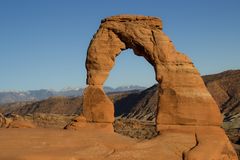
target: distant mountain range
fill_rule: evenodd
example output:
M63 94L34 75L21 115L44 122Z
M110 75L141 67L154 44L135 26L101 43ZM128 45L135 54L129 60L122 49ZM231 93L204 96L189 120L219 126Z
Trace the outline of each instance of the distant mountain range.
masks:
M43 89L38 90L22 91L10 91L0 92L0 104L10 103L28 101L35 101L42 100L46 99L50 97L57 96L74 97L81 96L83 93L84 88L75 88L67 87L69 88L65 88L62 90L58 91ZM145 87L144 87L136 85L131 85L129 86L123 86L115 88L109 87L108 86L104 87L104 89L106 93L119 92L134 90L143 90L147 88Z

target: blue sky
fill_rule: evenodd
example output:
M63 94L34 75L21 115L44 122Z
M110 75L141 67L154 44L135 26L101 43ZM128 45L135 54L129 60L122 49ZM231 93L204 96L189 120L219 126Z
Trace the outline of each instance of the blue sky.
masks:
M186 54L191 58L201 74L207 74L220 72L229 69L240 69L240 0L203 0L199 1L187 0L135 0L127 1L121 0L117 1L111 0L89 0L85 1L81 0L0 0L0 90L25 90L45 88L50 89L59 89L70 86L73 87L79 87L84 86L86 77L85 62L87 48L92 37L98 28L101 19L112 15L123 14L140 14L160 17L163 21L164 31L171 39L178 50ZM131 50L127 50L117 58L116 66L112 70L108 79L105 84L114 87L134 84L146 86L150 86L155 82L153 69L143 58L133 55Z

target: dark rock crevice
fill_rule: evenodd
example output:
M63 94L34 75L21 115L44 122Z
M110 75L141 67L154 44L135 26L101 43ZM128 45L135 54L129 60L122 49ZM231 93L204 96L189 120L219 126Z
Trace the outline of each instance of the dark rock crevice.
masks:
M187 158L189 153L199 145L199 141L197 135L197 133L195 133L195 145L191 147L188 151L184 151L182 154L182 160L188 160L188 158Z

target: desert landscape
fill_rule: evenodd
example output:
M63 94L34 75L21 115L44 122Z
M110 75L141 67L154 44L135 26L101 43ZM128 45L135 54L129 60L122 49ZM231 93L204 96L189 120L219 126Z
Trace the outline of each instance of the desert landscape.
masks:
M157 85L145 90L137 90L113 93L108 94L110 99L114 102L116 116L113 127L116 133L114 135L104 132L98 132L93 134L92 130L85 130L75 131L63 130L64 127L80 114L82 113L82 97L71 98L65 97L57 97L35 102L24 102L28 104L13 103L1 105L1 112L8 117L1 116L0 120L2 128L0 131L1 143L0 147L4 154L1 154L1 159L77 159L87 154L91 155L86 159L105 159L105 156L110 155L114 149L122 152L127 148L137 146L141 144L143 148L139 153L131 152L135 157L128 156L123 158L136 159L141 159L141 152L151 152L158 144L147 145L148 141L155 138L159 134L155 128L155 123L157 100ZM215 75L203 76L204 81L209 91L215 99L224 117L223 127L239 156L240 149L239 141L240 137L239 132L239 107L238 103L239 99L237 91L233 92L229 98L233 98L234 102L228 103L226 98L225 101L221 95L226 95L226 92L239 87L240 71L228 71ZM92 153L94 149L100 150L95 156ZM88 139L95 143L85 142L82 140L86 140L86 134ZM115 140L113 144L108 142L110 138ZM225 88L225 90L216 90L217 87ZM151 150L147 151L144 145L148 146ZM171 136L170 140L177 142L177 139L173 140ZM119 108L126 105L126 108ZM222 109L225 105L225 111ZM97 138L101 135L101 139ZM178 152L179 156L182 153ZM213 88L208 86L215 86ZM225 85L232 84L229 86ZM11 124L14 120L15 122ZM110 145L110 147L105 147ZM119 159L115 157L114 159Z
M1 128L0 132L1 142L0 147L2 152L0 156L1 159L99 159L159 159L208 160L237 160L237 151L239 155L239 89L240 71L228 71L214 75L201 76L189 58L176 50L171 41L162 31L162 21L156 17L129 15L117 15L102 20L100 27L90 43L86 60L87 76L87 87L84 91L83 96L77 97L51 97L45 100L12 103L1 105ZM135 90L105 94L103 88L103 84L114 64L115 57L123 50L131 47L136 55L144 57L155 69L157 84L145 90ZM224 116L224 123L221 122Z
M95 134L91 131L87 130L74 131L64 130L62 129L82 112L82 96L74 98L62 97L53 97L45 100L34 102L28 102L4 104L1 105L1 112L8 117L1 116L0 122L3 128L0 130L1 138L1 149L5 153L0 157L3 159L77 159L83 154L90 152L96 147L97 141L94 145L88 142L88 149L84 149L83 153L79 153L82 149L80 144L84 144L81 137L87 134L89 139L99 141L98 136L105 137L101 142L109 139L109 133L103 132ZM157 85L145 90L137 90L109 93L108 96L113 101L115 108L115 120L113 124L116 134L110 138L118 139L112 146L101 153L87 158L94 159L101 157L104 159L106 155L110 154L113 148L122 148L123 151L125 147L133 146L143 142L147 143L150 139L154 139L159 133L155 130L155 123L157 100ZM238 155L240 154L240 146L239 142L240 136L239 132L240 124L238 91L232 92L231 97L224 99L222 95L226 95L230 90L239 88L240 71L228 71L213 75L203 76L203 80L219 106L224 119L222 126L230 139ZM137 157L142 155L136 154L135 159L142 159ZM230 104L228 99L232 99ZM12 121L18 122L11 124ZM12 154L14 149L15 155ZM75 147L74 151L71 147ZM121 145L116 145L121 142ZM146 151L146 148L142 149ZM133 157L128 159L134 159ZM155 148L154 144L152 147Z
M236 1L229 3L222 1L153 1L92 1L65 1L59 0L45 1L14 0L12 1L0 1L0 17L2 25L0 27L0 160L238 160L240 156L240 100L239 31L240 23L236 20L240 17L239 7L240 3Z

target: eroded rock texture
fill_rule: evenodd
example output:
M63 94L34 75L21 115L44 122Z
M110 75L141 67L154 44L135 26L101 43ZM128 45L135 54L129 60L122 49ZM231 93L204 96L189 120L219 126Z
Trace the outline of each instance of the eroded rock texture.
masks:
M6 124L6 120L4 116L0 113L0 128L5 126Z
M177 51L169 38L162 32L162 23L159 19L154 17L140 16L121 15L107 18L103 20L98 31L94 36L89 47L86 63L87 73L87 83L89 86L84 93L84 101L89 101L89 94L95 90L94 86L101 88L107 78L110 71L113 67L115 62L115 58L125 49L132 48L135 54L139 56L143 56L154 68L156 75L156 79L159 83L160 89L159 96L160 100L158 106L157 124L175 125L179 124L192 125L220 125L221 121L222 121L220 113L215 102L207 90L197 70L189 58L185 55ZM99 112L99 107L95 105L88 105L85 103L84 108L85 114L88 121L103 122L112 122L114 118L110 110L112 110L106 96L102 94L102 100L93 103L101 103L101 116L91 111L95 109L95 106Z
M193 138L191 147L185 148L181 155L176 155L177 159L180 157L185 160L236 160L237 156L224 132L219 127L222 121L221 115L217 105L207 90L199 73L189 58L176 50L172 42L162 31L162 23L160 19L154 17L126 15L120 15L107 18L102 21L100 27L89 45L86 63L87 73L87 81L88 87L84 90L83 105L83 113L87 121L97 125L106 124L112 125L114 118L114 112L113 105L104 92L102 87L115 63L115 58L125 49L131 48L137 56L143 56L154 68L156 75L156 79L159 83L158 96L157 116L156 120L157 128L160 132L164 133L161 139L164 141L164 134L170 134L175 132L181 135L189 134ZM166 155L161 157L166 159ZM164 142L167 146L168 142Z

